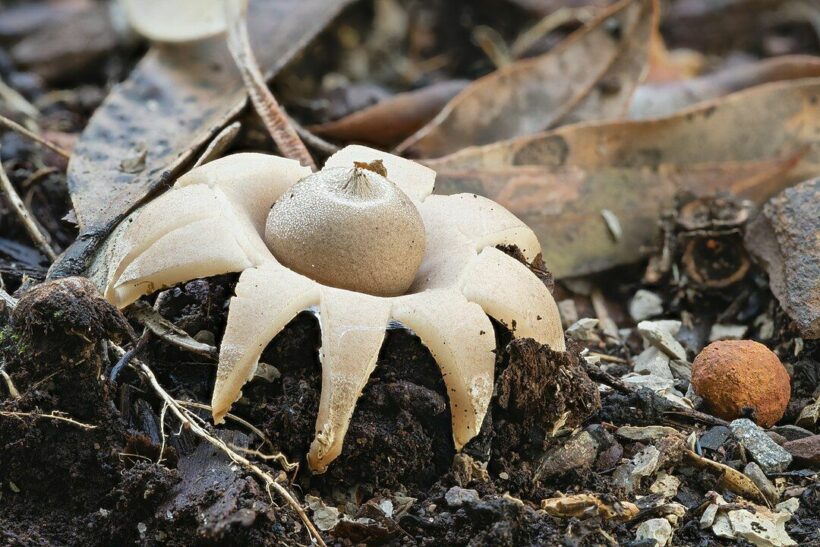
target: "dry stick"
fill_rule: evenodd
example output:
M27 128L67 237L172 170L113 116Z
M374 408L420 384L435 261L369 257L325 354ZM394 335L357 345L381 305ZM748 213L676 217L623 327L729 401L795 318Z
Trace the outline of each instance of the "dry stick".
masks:
M269 454L265 454L255 450L251 450L231 445L233 449L258 456L265 460L273 460L280 464L287 471L292 471L299 468L299 464L290 462L285 455L280 452ZM263 443L273 447L271 441L254 425L240 417L230 413L226 413L225 417L242 425L258 436ZM212 407L206 404L190 401L177 400L181 406L188 406L212 412Z
M57 145L50 142L19 124L10 119L0 115L0 125L5 127L22 135L68 159L71 154L67 151Z
M322 547L327 547L319 532L308 517L303 508L287 489L277 482L272 476L244 457L232 450L225 442L209 433L194 419L189 416L190 412L184 408L162 388L152 371L146 364L136 359L132 359L130 364L141 372L148 380L152 387L182 423L189 428L195 434L223 452L234 462L244 467L264 482L268 491L272 488L292 507L308 530L313 539ZM121 356L125 354L125 350L112 343L111 347Z
M236 63L254 106L277 146L286 157L296 160L315 171L316 166L310 154L294 128L289 122L286 115L267 86L251 47L249 40L245 14L238 8L235 2L227 2L228 18L227 41L229 49Z
M96 429L98 426L83 423L73 419L66 415L53 411L49 414L34 413L28 412L18 412L0 411L0 416L23 418L24 417L28 417L48 419L70 423L71 424L82 429L89 430Z
M33 241L48 258L53 262L58 256L52 248L20 198L8 177L0 160L0 187L8 196L11 204Z

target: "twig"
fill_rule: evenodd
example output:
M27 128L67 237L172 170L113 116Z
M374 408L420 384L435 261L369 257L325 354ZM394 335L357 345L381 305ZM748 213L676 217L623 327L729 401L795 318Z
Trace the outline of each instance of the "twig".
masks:
M327 547L321 535L307 515L302 507L286 488L282 485L268 473L232 449L222 440L210 434L194 419L192 414L162 388L152 371L146 364L136 359L132 359L131 365L138 370L146 377L153 388L184 426L188 427L195 434L226 454L232 461L242 466L263 481L267 490L273 489L286 501L297 514L308 530L313 539L322 547ZM112 348L122 356L126 351L112 343Z
M16 307L18 300L10 295L6 290L0 288L0 299L9 309L13 309Z
M15 89L9 86L0 78L0 98L4 100L10 107L34 121L40 116L40 111Z
M303 126L296 120L288 116L288 119L293 126L299 136L309 145L323 153L328 155L332 155L339 151L339 147L327 141L316 135Z
M548 34L564 24L578 20L584 23L591 19L595 16L595 9L588 6L572 8L567 7L558 9L546 16L533 26L518 36L510 48L511 52L513 58L519 58L540 40Z
M240 2L230 1L225 3L228 23L227 36L228 46L242 77L249 95L254 106L274 141L284 155L289 158L295 159L315 171L316 166L309 152L288 119L282 108L268 88L252 50L249 39L245 15Z
M647 388L653 399L659 399L671 406L675 409L666 411L663 414L670 415L677 415L686 417L690 419L711 425L719 425L728 426L728 422L716 417L675 403L664 398ZM636 393L636 390L620 379L602 370L598 367L582 360L585 371L591 379L599 383L606 385L619 392L631 395Z
M87 424L77 421L58 411L53 411L49 414L34 413L28 412L22 412L0 411L0 416L23 418L24 417L30 417L55 420L69 423L85 430L92 430L97 428L99 426Z
M142 306L137 306L134 312L134 317L155 335L162 340L184 350L215 360L218 356L218 352L217 348L208 344L202 343L196 340L184 331L163 317L155 310L151 306L144 305Z
M257 456L265 460L275 460L287 471L291 471L298 469L299 465L295 463L291 463L283 453L279 452L271 454L265 454L258 451L232 446L236 450ZM240 417L227 412L225 417L242 425L259 437L263 442L269 446L273 446L261 430L249 422ZM212 413L212 406L205 404L191 401L177 400L180 405L206 410Z
M19 195L17 193L7 175L5 170L2 165L2 161L0 161L0 188L7 194L11 204L33 241L52 262L57 259L57 255L25 206Z
M8 129L16 132L53 151L67 159L72 155L67 151L55 144L48 141L47 140L10 119L0 115L0 125L4 126Z

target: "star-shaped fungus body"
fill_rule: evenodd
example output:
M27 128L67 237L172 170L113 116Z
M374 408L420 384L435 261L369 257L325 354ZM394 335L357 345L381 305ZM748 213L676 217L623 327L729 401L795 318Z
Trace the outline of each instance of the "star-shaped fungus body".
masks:
M138 211L117 243L119 261L110 274L104 296L122 308L145 294L192 279L230 272L242 272L230 303L212 401L213 418L218 424L241 394L241 388L253 375L264 348L298 312L317 305L321 330L322 388L314 438L307 459L312 470L322 473L339 454L357 401L375 367L389 320L396 320L417 334L439 364L449 397L454 442L457 451L478 433L492 397L496 347L490 316L514 329L515 336L532 338L560 352L566 348L557 307L549 291L525 264L499 250L498 246L516 246L530 262L540 254L540 245L533 232L510 212L491 200L472 194L432 195L435 172L415 162L362 146L348 146L330 158L322 172L314 174L294 161L263 154L235 154L203 165L182 176L173 188ZM293 222L313 228L319 236L305 235L305 226L290 226L276 215L308 185L321 183L330 170L340 171L328 198L294 216ZM370 206L377 216L381 197L402 210L386 216L384 225L363 214L373 228L360 234L355 221L337 218ZM269 243L280 233L298 243L294 256L277 257L265 243L267 222ZM404 271L378 263L381 256L399 257L407 240L424 247L411 252ZM331 267L313 273L322 255L307 258L312 242L338 255ZM338 188L350 190L347 181L365 184L365 198L348 199ZM397 279L410 270L410 288L396 295ZM392 223L397 215L406 217L407 230L398 230ZM322 234L338 239L344 253L328 245ZM389 244L381 246L372 234L381 229ZM412 234L417 211L424 233ZM348 273L334 280L334 268ZM370 278L355 275L365 269Z

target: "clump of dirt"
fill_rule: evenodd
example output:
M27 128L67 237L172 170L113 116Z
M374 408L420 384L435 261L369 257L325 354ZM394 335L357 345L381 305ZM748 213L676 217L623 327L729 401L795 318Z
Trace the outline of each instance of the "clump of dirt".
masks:
M89 280L79 277L69 277L40 284L27 291L19 301L11 317L11 324L19 339L20 344L29 351L38 354L58 355L66 362L82 361L94 347L94 343L107 338L118 341L129 331L129 326L121 314L99 295L97 289Z
M552 521L519 500L513 498L498 496L488 496L481 499L468 501L457 507L449 508L443 495L429 499L426 508L419 512L406 515L399 522L401 528L418 540L420 545L471 545L475 546L510 545L555 545L560 543L562 535Z

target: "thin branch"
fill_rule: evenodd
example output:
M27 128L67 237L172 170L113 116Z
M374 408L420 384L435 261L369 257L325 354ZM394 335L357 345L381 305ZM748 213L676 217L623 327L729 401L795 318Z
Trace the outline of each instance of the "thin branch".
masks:
M303 126L297 121L289 116L288 119L293 126L299 136L308 144L317 150L328 155L332 155L339 151L341 148L333 144L316 135Z
M214 360L218 358L218 351L216 347L198 341L189 335L184 331L160 315L156 310L149 306L145 305L140 305L135 308L134 313L134 317L146 328L163 341L185 350L208 358Z
M245 16L239 2L225 2L228 18L227 41L229 49L239 70L253 105L276 144L285 156L296 160L315 171L316 166L309 152L288 119L284 111L268 88L250 44Z
M132 359L131 365L141 372L147 379L156 392L168 406L177 418L195 434L226 454L232 461L240 465L264 482L267 490L273 489L286 501L297 514L317 544L323 547L327 547L321 535L307 515L303 508L287 489L268 473L232 449L222 440L212 435L201 426L190 411L186 409L163 389L150 368L144 363L136 359ZM126 351L112 343L112 348L122 356Z
M11 311L16 307L18 300L10 295L6 290L0 288L0 299Z
M292 471L298 468L298 464L289 462L286 456L280 452L269 454L265 454L255 450L250 450L239 447L231 446L236 450L257 456L265 460L275 460L287 471ZM242 425L259 437L264 443L272 447L272 443L267 438L262 431L252 424L240 417L226 412L225 417ZM206 404L190 401L177 400L180 405L206 410L212 413L212 407Z
M31 238L34 242L41 250L52 262L56 260L57 255L36 223L10 181L0 160L0 187L8 196L10 202Z
M50 142L19 124L4 116L0 115L0 126L4 126L8 129L16 132L51 150L67 159L72 155L69 152L55 144Z
M83 423L75 420L63 413L58 411L53 411L49 414L22 412L0 411L0 416L23 418L24 417L29 417L47 419L69 423L84 430L92 430L97 428L98 426Z

